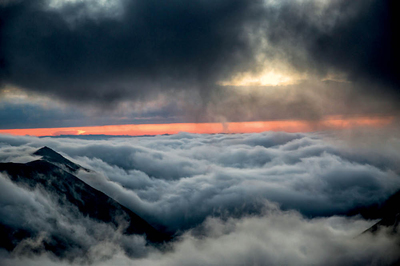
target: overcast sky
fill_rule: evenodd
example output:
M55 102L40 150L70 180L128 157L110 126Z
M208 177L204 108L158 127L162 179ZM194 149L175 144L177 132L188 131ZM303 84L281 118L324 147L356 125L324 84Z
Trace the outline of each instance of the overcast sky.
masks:
M212 1L92 0L1 0L0 6L0 128L55 127L137 123L214 122L288 119L317 120L328 115L397 116L400 80L396 66L399 60L398 41L394 38L398 28L398 1L392 0L349 1L345 0L222 0Z

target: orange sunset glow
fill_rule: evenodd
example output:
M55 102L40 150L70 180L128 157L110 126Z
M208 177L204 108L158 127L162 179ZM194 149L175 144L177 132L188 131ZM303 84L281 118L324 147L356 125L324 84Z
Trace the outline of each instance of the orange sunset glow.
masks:
M310 121L293 120L271 121L241 122L213 123L184 123L162 124L140 124L118 125L94 126L80 127L44 128L22 129L8 129L0 130L1 135L2 134L40 136L77 135L96 135L100 134L109 135L127 135L131 136L148 135L175 134L182 132L205 134L222 133L255 133L267 131L302 132L310 132L331 129L335 130L346 129L354 127L383 127L389 125L393 121L393 117L366 117L348 118L330 117L322 120L310 122Z

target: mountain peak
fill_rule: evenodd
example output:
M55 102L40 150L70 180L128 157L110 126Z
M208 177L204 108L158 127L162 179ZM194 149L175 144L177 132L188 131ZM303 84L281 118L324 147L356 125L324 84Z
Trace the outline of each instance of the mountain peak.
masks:
M36 151L35 153L34 151L34 155L38 155L44 157L42 158L48 161L51 162L65 163L65 159L67 161L69 160L66 159L61 155L50 148L46 146L44 146Z
M55 154L59 155L59 154L50 148L46 146L43 147L37 150L34 154L37 155L42 155L42 156L47 154L47 155L51 154Z
M65 158L60 154L50 148L46 146L45 146L32 153L35 155L42 156L42 159L59 166L64 166L68 167L64 170L68 170L74 172L81 168L80 166L72 162Z

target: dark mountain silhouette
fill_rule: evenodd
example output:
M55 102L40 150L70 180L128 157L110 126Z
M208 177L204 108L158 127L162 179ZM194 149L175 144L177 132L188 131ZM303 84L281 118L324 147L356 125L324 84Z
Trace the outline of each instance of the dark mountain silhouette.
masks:
M63 157L63 156L51 149L46 146L43 147L32 154L42 156L42 160L45 160L60 167L69 172L73 173L80 169L85 169L83 170L89 171L89 170L82 167L81 166L74 163Z
M382 228L386 228L390 227L391 233L395 234L399 234L400 210L400 191L398 191L382 204L381 208L377 211L376 211L379 215L381 219L378 223L374 224L371 228L368 229L364 232L369 232L373 233L378 231Z
M72 206L74 210L78 210L83 216L88 217L98 222L106 223L116 228L121 225L121 219L127 222L123 233L129 235L137 234L145 236L148 243L157 245L166 241L171 240L169 236L158 231L136 214L103 193L95 189L79 179L73 173L80 169L85 169L80 166L68 160L48 147L44 147L33 153L42 157L42 159L30 162L25 164L19 163L0 163L0 172L6 173L11 180L17 185L29 190L41 189L62 208L69 208ZM12 250L24 239L35 236L38 233L26 229L18 228L14 228L0 223L0 247L8 250ZM53 235L50 239L44 240L44 245L47 250L52 252L59 256L66 249L72 246L80 244L73 243L68 239Z
M389 229L393 233L398 233L399 228L400 216L400 190L384 200L370 205L364 206L360 206L351 210L345 214L349 216L360 215L366 219L380 220L375 224L363 232L364 233L369 232L373 233L378 231L382 228Z

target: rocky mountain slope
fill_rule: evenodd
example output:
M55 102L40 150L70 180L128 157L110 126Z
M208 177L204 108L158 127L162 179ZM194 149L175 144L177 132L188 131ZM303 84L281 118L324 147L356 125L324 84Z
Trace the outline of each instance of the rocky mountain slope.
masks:
M133 212L106 195L90 186L73 174L80 169L87 170L76 164L68 160L48 147L44 147L33 153L42 157L41 159L24 164L20 163L0 163L0 173L8 177L13 183L26 190L35 192L39 191L63 210L63 215L86 217L98 223L106 224L125 235L143 235L149 244L156 245L169 240L169 236L158 231L143 219ZM40 233L38 230L32 229L28 226L24 226L20 228L0 223L0 233L2 236L0 242L0 247L10 251L14 249L22 241L35 237ZM43 240L43 244L46 250L59 255L65 251L70 246L79 245L67 236L63 237L54 234ZM54 221L49 220L50 227ZM85 229L90 232L90 227Z

